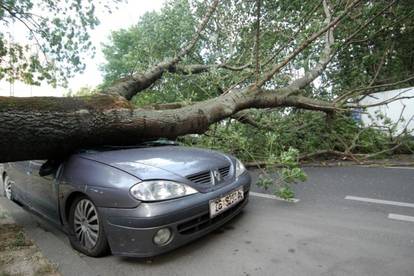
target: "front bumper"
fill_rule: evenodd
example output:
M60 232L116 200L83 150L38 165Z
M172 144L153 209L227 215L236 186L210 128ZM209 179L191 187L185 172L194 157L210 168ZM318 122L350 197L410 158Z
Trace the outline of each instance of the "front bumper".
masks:
M104 220L104 228L113 254L116 255L140 257L149 257L161 254L170 251L202 236L218 228L237 215L248 202L248 198L251 180L249 174L245 173L234 182L210 193L202 193L174 200L170 200L161 202L145 203L141 203L137 208L131 209L105 208L99 208L100 213ZM243 187L244 195L244 200L224 212L213 218L210 218L209 211L209 201L223 196L240 187ZM153 238L155 234L161 228L169 228L172 232L172 239L167 245L159 246L153 243Z

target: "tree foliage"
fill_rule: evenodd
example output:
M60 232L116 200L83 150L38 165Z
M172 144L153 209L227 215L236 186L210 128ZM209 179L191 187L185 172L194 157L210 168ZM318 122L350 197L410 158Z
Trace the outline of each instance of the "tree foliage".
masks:
M390 6L391 1L366 1L350 14L349 18L336 28L336 42L333 48L336 53L327 69L320 78L301 92L305 95L324 100L333 100L353 88L377 85L410 76L414 74L412 45L413 29L411 1L400 1ZM237 120L230 119L212 126L205 135L184 138L185 143L210 147L234 153L248 161L261 160L278 163L280 154L291 147L298 149L303 155L316 152L341 153L354 143L352 153L366 154L383 151L394 146L389 135L371 126L359 134L362 127L350 117L351 113L343 114L327 124L325 115L290 108L273 110L254 110L249 113L256 126L241 123ZM211 20L198 44L191 54L183 60L183 64L227 64L233 66L246 66L246 70L227 70L221 67L213 68L202 74L185 75L166 73L162 79L132 100L138 106L178 102L185 104L205 100L220 95L226 88L235 84L242 87L254 81L253 54L256 20L253 16L255 9L255 1L223 1ZM206 7L199 1L176 0L168 2L160 12L153 12L145 15L131 28L114 32L104 51L107 61L102 67L107 82L141 71L160 60L173 56L177 49L194 31L194 22L200 20ZM260 73L270 69L273 64L281 61L292 52L293 48L326 24L321 1L271 1L263 0L260 20L261 24L259 52L260 56ZM283 87L318 63L324 42L322 38L300 53L293 61L267 83L266 88ZM338 16L341 12L341 1L332 1L332 11ZM355 31L359 32L348 41L348 37Z
M96 5L103 6L110 11L110 5L121 0L83 1L74 0L64 1L56 1L42 0L38 1L28 0L2 0L0 4L0 78L9 81L20 80L30 84L40 85L43 80L53 85L66 84L67 79L85 70L84 58L94 54L94 48L90 39L90 31L100 23L96 15Z
M82 97L52 98L0 98L0 161L49 158L72 152L78 148L111 144L132 145L138 141L160 137L175 138L192 133L190 143L218 146L227 145L226 149L249 158L263 154L265 160L275 160L286 164L280 175L287 183L304 178L294 161L320 154L328 154L356 160L376 156L400 149L403 145L401 136L386 135L375 127L363 128L351 119L353 110L364 108L359 99L372 95L377 87L398 87L414 79L410 62L403 60L406 53L394 47L406 47L408 52L411 39L410 1L323 0L319 1L277 0L236 1L232 0L170 0L160 12L146 14L133 28L113 33L111 42L104 47L108 62L102 66L106 81L99 93ZM52 43L49 52L56 55L56 64L62 63L58 72L67 65L75 71L83 69L76 66L78 60L57 53L52 30L47 37ZM59 30L56 45L66 46L67 28L53 21L49 22ZM84 22L81 15L81 26L91 27L96 24L93 16ZM290 190L282 186L279 194L289 198ZM398 82L388 83L388 74L399 78ZM91 2L76 1L81 7L90 7ZM20 21L12 11L8 17ZM93 15L93 7L84 13ZM66 52L80 54L72 48ZM379 36L385 29L387 34L383 37ZM71 75L63 70L62 76ZM395 127L389 125L390 134Z
M125 29L112 32L109 43L103 45L103 52L107 62L102 68L105 78L105 82L111 82L136 72L143 71L157 63L161 60L175 56L180 49L191 37L194 31L195 20L192 16L190 6L188 1L180 0L173 3L167 3L160 12L149 12L140 17L137 24Z
M175 137L190 133L202 133L208 130L206 137L198 135L185 140L194 143L213 146L219 141L222 149L245 156L246 161L255 159L276 161L283 152L292 147L304 154L319 152L355 157L354 153L361 154L384 150L377 140L388 139L375 129L361 131L361 126L352 120L349 111L358 106L358 99L368 95L374 87L389 80L389 76L411 76L412 64L403 58L409 51L412 29L410 1L353 1L327 0L315 1L283 0L227 1L169 0L159 12L146 13L134 27L112 33L110 42L103 47L107 62L101 66L106 79L97 97L109 94L106 109L115 106L128 107L132 110L126 127L135 126L131 133L138 133L141 139L148 139L161 134L167 137ZM42 38L48 55L53 57L53 65L62 78L70 76L70 71L64 72L65 67L74 72L81 70L80 53L91 45L86 31L98 24L92 2L67 2L57 5L41 1L35 5L29 1L4 1L1 17L2 21L43 23L31 38L41 46L35 34ZM58 80L55 75L43 76L51 72L47 60L43 64L37 55L34 59L41 65L38 70L32 69L26 74L30 80L46 78L53 82ZM50 17L34 21L36 7L49 7ZM127 110L115 110L114 124L122 129ZM84 95L88 106L93 89L85 88L77 95ZM113 113L98 113L92 108L90 116L107 116ZM362 86L362 93L350 93L350 89ZM4 65L1 71L26 72L20 69L12 70ZM12 65L17 68L27 68L15 61ZM116 102L119 96L131 102ZM77 12L77 17L70 19L71 12ZM305 110L324 112L324 114L315 114ZM370 139L374 132L379 139ZM12 57L10 49L3 52ZM24 60L23 54L16 61ZM161 111L150 111L153 109L166 109ZM145 131L137 132L142 127Z
M398 2L366 27L364 31L355 36L347 47L340 51L337 58L327 73L329 82L324 85L332 85L335 92L339 94L344 91L367 85L378 85L396 81L412 76L414 72L414 52L412 46L414 42L414 23L412 19L414 15L414 2L410 0L403 0ZM356 10L349 22L344 27L344 32L349 29L355 29L364 24L367 19L372 17L386 5L391 1L368 1L365 5L367 8L362 7ZM409 82L401 86L414 85L414 79ZM339 39L344 38L340 31L338 34Z
M168 75L145 92L144 101L137 99L139 103L147 104L151 102L180 101L184 98L188 101L197 101L217 96L225 89L237 83L248 85L253 79L253 53L255 30L255 18L251 16L255 8L255 1L232 1L228 0L222 2L210 21L198 43L191 53L182 60L182 64L212 64L227 65L234 70L222 67L212 68L201 75ZM161 11L148 13L141 17L136 25L129 28L113 32L109 43L105 44L103 52L107 62L101 66L105 81L104 87L109 85L115 80L142 71L164 59L173 57L195 31L195 22L199 21L203 16L207 7L204 1L175 0L167 2ZM261 17L260 54L262 58L261 72L268 70L274 63L278 62L291 52L292 46L301 42L311 33L323 25L323 11L316 9L322 5L320 1L310 2L305 5L300 0L288 1L275 1L263 0L263 11ZM318 56L314 53L320 50L320 40L317 47L310 51L305 51L295 63L270 80L269 87L285 85L295 77L303 66L310 68L309 59L317 60ZM292 37L292 31L296 32L298 36ZM235 70L243 66L247 70ZM307 14L306 22L301 18Z

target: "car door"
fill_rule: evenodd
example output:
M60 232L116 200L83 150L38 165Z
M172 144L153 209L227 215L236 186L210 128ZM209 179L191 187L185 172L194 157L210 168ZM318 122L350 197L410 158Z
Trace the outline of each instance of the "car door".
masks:
M15 199L23 204L28 205L27 190L27 186L30 181L29 162L27 161L21 161L19 162L8 163L5 170L10 179L13 183L12 188L13 196Z
M29 203L31 208L48 218L57 223L59 223L58 198L58 188L56 178L58 169L53 173L42 177L39 173L41 167L48 160L31 160L29 163L30 178L30 182L28 185L28 194L30 194L30 198Z

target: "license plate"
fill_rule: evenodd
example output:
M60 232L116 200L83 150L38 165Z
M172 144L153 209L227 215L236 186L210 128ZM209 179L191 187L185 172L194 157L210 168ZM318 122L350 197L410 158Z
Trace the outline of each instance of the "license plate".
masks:
M239 189L231 192L223 197L212 200L211 199L209 203L210 205L210 216L211 218L221 213L243 200L244 196L244 193L242 188Z

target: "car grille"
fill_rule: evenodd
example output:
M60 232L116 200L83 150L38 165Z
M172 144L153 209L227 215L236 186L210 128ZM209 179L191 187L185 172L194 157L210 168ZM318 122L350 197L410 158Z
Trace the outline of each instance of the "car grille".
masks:
M247 200L248 196L248 191L244 191L244 199L238 203L234 206L220 214L210 219L209 211L199 216L188 221L182 223L177 226L177 229L180 234L186 235L195 233L204 229L221 221L232 214L239 209L240 206Z
M209 170L210 171L206 171L188 176L187 177L189 180L197 184L211 184L212 182L211 175L211 171ZM230 169L230 165L223 167L218 169L219 172L224 180L226 178L229 176Z
M223 178L227 178L229 174L230 168L230 166L226 166L226 167L219 168L218 170L222 176Z

